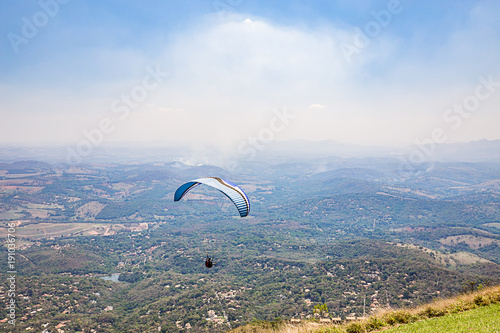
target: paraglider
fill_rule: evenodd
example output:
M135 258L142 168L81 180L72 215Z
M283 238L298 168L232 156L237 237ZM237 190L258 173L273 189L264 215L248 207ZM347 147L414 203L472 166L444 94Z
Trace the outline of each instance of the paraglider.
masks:
M241 217L245 217L248 216L250 208L250 203L248 197L241 188L227 181L217 177L205 177L190 181L180 186L175 192L174 197L174 201L178 201L182 199L186 193L198 185L203 184L214 188L220 191L230 199L236 207ZM212 268L217 263L207 254L205 265L208 268Z
M250 207L250 203L248 198L246 194L237 186L227 181L217 177L205 177L203 178L195 179L180 186L176 191L174 195L174 201L178 201L189 191L193 188L201 184L207 185L212 187L218 190L227 196L234 204L238 210L241 217L246 217L249 213Z

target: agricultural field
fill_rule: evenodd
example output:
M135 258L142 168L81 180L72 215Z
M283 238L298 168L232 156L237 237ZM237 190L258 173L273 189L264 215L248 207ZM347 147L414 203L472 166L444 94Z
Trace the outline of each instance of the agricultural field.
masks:
M445 245L452 246L456 244L463 243L473 249L478 249L484 246L487 246L493 244L500 244L499 240L491 238L479 236L465 235L458 235L456 236L451 236L438 240Z
M107 236L116 234L118 232L131 231L137 228L141 228L139 223L129 224L125 225L121 224L93 223L75 223L70 222L66 223L49 223L21 224L16 227L16 236L22 240L27 241L35 241L43 239L52 239L65 237L88 236ZM0 237L7 237L7 227L0 227Z

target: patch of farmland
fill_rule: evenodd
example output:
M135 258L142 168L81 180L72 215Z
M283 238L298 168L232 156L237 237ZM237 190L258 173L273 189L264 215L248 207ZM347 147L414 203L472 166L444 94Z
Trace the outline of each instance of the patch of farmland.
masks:
M456 236L450 236L445 238L441 238L439 241L443 244L449 246L453 246L458 244L463 243L467 245L473 249L477 249L481 247L490 245L493 243L500 244L498 240L486 237L469 235L460 235Z
M97 201L91 201L79 207L76 212L76 216L80 218L89 219L94 219L95 217L106 205Z

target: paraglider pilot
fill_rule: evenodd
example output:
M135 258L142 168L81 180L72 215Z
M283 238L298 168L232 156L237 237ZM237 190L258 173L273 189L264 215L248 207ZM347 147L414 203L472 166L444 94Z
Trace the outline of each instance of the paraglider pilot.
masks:
M212 258L208 256L208 255L207 253L207 257L205 261L205 266L208 268L210 268L217 264L215 261L214 263Z

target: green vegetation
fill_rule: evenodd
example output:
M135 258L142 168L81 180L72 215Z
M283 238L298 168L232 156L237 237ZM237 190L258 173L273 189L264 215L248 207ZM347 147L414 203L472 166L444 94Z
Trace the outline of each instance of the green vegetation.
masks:
M439 300L413 308L405 308L394 310L384 310L377 314L350 323L346 322L336 325L318 325L317 321L308 321L297 324L282 321L275 323L273 327L266 323L254 323L235 329L231 333L245 333L250 332L261 333L362 333L383 331L384 332L491 332L500 332L500 318L498 314L500 310L500 286L496 286L461 295L453 298Z
M300 163L270 167L256 164L231 177L249 193L252 204L251 217L235 219L236 210L221 193L196 188L198 196L175 204L172 199L175 188L185 180L223 170L208 166L191 167L180 164L152 165L90 165L75 167L25 164L5 165L0 177L0 235L7 235L7 222L15 221L18 250L16 255L18 320L13 332L53 330L62 322L66 331L137 332L181 332L189 329L198 332L221 332L255 322L272 330L287 324L292 319L309 320L311 330L322 319L370 316L386 308L413 307L483 286L500 284L500 254L498 250L500 210L496 192L476 186L496 177L500 168L489 165L460 166L478 177L470 177L470 184L457 191L447 180L439 184L427 185L440 177L464 183L468 179L451 167L450 173L421 174L409 179L397 179L383 161L350 161L364 166L357 168L344 168L345 161L318 161L330 171L312 172L316 168ZM403 311L387 319L375 317L366 323L353 323L350 330L383 328L387 325L413 321ZM218 265L208 270L202 264L208 252ZM105 281L100 277L120 272L119 282ZM429 308L426 317L441 314L440 310ZM6 317L6 307L0 307L0 318Z
M466 332L491 333L500 331L500 304L494 304L464 312L452 314L442 317L425 320L402 326L401 326L384 331L388 333L399 332L403 333L420 332L425 333L444 332L455 333Z

